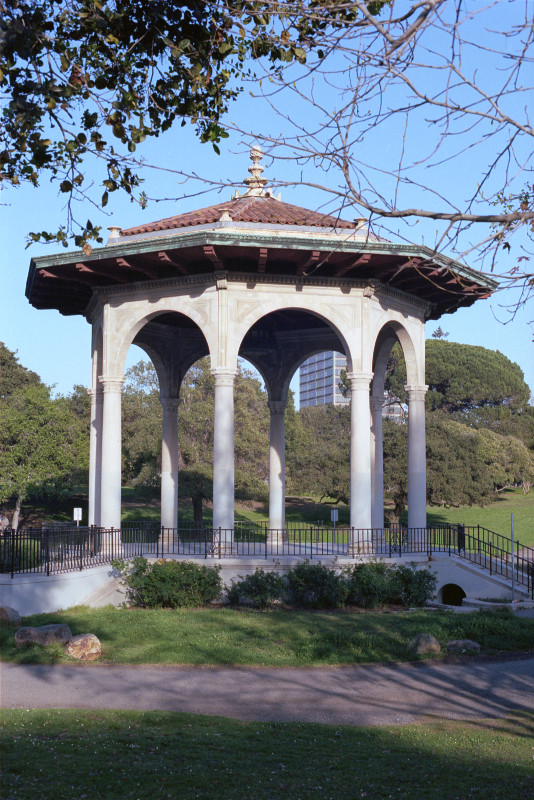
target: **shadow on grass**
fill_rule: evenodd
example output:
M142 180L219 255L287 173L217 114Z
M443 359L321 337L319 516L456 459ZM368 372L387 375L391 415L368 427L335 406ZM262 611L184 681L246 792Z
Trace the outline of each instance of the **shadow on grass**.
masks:
M42 800L81 796L90 785L92 796L139 798L167 797L245 800L281 800L285 798L336 800L343 798L417 798L421 800L505 800L531 797L531 751L528 731L532 734L532 715L518 715L497 722L490 720L482 724L435 721L427 725L362 728L318 724L241 722L231 719L159 712L112 711L7 711L3 725L5 784L16 798L32 796L37 782ZM68 775L68 796L65 792L65 758L76 757L76 769ZM47 765L46 781L42 779L43 764Z

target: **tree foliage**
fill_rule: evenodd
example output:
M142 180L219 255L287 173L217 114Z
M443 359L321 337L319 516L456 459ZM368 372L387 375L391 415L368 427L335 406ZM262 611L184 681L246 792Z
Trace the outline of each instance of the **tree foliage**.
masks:
M429 388L426 397L426 406L428 411L443 410L449 413L469 413L474 420L482 409L493 408L506 408L514 412L522 412L527 406L530 396L530 390L524 379L521 368L499 352L476 346L460 344L439 339L428 339L426 343L426 381ZM393 394L405 400L406 367L399 344L394 346L386 385Z
M20 364L15 352L9 350L4 343L0 342L0 374L1 378L0 387L0 399L5 400L19 391L24 387L31 385L37 385L41 382L38 375Z
M66 246L73 233L72 199L87 197L93 180L87 175L87 160L102 168L97 182L101 195L88 195L98 205L107 206L109 194L121 189L145 205L146 197L140 190L139 162L133 154L146 138L159 136L176 124L194 123L200 141L216 143L228 135L220 120L240 91L239 80L250 73L250 63L262 57L270 67L306 58L299 36L277 35L273 30L270 2L186 2L145 0L0 0L0 90L3 102L0 120L0 176L15 187L26 181L37 187L43 172L56 182L68 201L68 221L56 232L31 233L32 240L58 240ZM100 229L87 220L74 235L76 245L86 245L90 239L101 242Z
M527 404L530 392L519 367L500 353L483 348L449 342L441 337L426 341L427 380L428 384L426 424L427 458L427 493L429 504L450 506L482 504L488 501L496 490L524 480L532 482L534 471L534 409ZM298 425L292 441L293 451L287 454L288 482L294 492L324 496L349 503L350 485L350 409L325 405L302 409L297 416ZM398 522L407 505L408 493L407 456L407 425L388 419L383 419L384 476L385 495L393 507L386 512L391 522ZM386 375L386 389L405 402L406 371L402 350L397 343L392 350Z
M331 498L339 502L349 503L350 489L350 469L349 465L350 447L350 410L345 407L326 404L302 409L299 413L299 431L293 438L292 446L287 442L286 464L288 472L288 482L290 490L308 495L317 495L322 498Z
M84 434L74 418L66 398L51 398L49 390L43 383L25 385L3 403L0 436L0 501L5 502L14 496L17 500L16 510L12 525L16 528L23 498L32 497L50 502L72 488L74 482L88 467L88 432Z

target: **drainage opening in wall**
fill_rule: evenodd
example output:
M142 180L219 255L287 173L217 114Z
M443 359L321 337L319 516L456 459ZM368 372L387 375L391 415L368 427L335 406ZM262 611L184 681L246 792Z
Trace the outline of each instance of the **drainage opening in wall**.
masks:
M463 600L466 596L465 592L461 587L456 584L447 584L440 589L441 601L445 605L461 606Z

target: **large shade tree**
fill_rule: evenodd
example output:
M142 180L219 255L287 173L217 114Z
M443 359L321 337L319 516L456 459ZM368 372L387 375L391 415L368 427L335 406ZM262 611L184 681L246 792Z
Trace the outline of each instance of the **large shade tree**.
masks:
M83 403L83 393L74 402L75 392L70 398L52 397L50 389L41 382L36 374L21 366L15 354L2 345L0 351L6 382L2 381L2 401L0 435L0 502L4 503L15 497L15 511L12 521L12 527L17 529L23 500L30 497L51 502L73 488L75 482L86 475L88 464L88 435L86 411L77 414L74 407Z

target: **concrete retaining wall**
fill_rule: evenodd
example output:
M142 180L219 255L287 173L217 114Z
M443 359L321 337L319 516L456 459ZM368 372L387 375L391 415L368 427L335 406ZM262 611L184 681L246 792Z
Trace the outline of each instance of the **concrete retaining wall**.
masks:
M119 592L119 585L110 565L104 565L79 572L48 576L33 574L15 575L13 579L6 575L0 575L0 605L13 607L23 616L45 612L51 612L81 604L98 607L110 604L117 606L124 602L124 595ZM380 559L387 563L404 563L415 562L422 568L428 567L437 574L437 599L441 601L443 587L449 584L457 585L465 592L466 600L492 598L511 599L511 582L458 558L433 554L430 558L425 555L406 556L401 559ZM303 560L301 557L282 557L267 559L243 557L221 561L214 559L200 559L198 563L221 566L221 576L223 583L227 584L234 578L254 572L256 567L284 572ZM353 564L353 559L322 557L314 560L329 565L343 566ZM526 593L520 590L516 592L516 599L526 599Z

